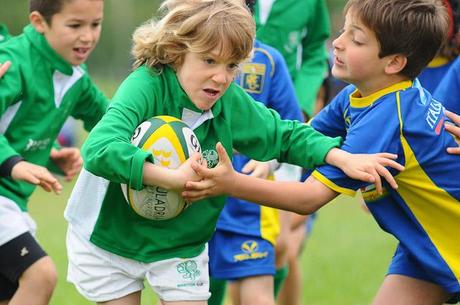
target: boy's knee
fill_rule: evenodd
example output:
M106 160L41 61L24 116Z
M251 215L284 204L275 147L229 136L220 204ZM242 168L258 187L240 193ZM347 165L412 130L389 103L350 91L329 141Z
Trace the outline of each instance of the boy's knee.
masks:
M47 256L42 258L37 261L24 271L19 280L19 285L22 286L23 285L35 290L39 293L52 293L56 285L58 276L57 273L56 268L50 257Z

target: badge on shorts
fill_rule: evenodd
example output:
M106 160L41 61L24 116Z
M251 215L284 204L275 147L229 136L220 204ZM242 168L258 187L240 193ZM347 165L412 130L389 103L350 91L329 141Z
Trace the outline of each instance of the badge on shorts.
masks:
M200 276L200 272L198 268L197 264L195 260L188 260L186 261L178 264L176 268L177 268L178 273L180 273L184 279L191 280L193 281Z

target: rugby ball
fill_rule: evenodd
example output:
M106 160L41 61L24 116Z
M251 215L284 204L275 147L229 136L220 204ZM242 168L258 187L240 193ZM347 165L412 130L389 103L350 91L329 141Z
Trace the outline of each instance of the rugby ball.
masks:
M193 131L182 121L174 117L168 116L157 116L141 123L135 130L131 139L132 144L142 149L151 153L155 164L156 165L173 169L177 168L191 156L195 152L201 152L201 147L197 138ZM125 184L121 184L122 191L127 202L138 215L153 220L165 220L173 218L183 211L187 206L187 204L179 193L162 188L158 186L147 186L143 189L139 191L130 188Z

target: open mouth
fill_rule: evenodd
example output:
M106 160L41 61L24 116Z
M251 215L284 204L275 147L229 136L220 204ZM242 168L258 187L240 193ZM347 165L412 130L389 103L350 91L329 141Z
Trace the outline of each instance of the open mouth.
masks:
M91 48L73 48L74 52L76 53L77 57L82 58L86 57L86 56L88 53L90 49Z
M207 88L209 89L204 89L204 92L208 95L212 97L216 97L218 95L220 91L218 90L211 89Z
M344 64L336 55L335 60L335 64L343 65Z

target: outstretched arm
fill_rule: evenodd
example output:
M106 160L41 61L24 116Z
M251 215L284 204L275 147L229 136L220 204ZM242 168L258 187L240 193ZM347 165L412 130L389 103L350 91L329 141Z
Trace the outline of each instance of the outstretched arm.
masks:
M453 136L457 138L457 143L459 138L460 140L460 116L452 112L446 110L445 113L449 119L451 119L456 125L451 124L447 123L445 125L446 130L453 135ZM447 148L447 151L452 154L460 154L460 147L451 147Z
M189 201L194 201L213 196L224 194L267 206L291 211L302 214L308 214L315 211L338 195L337 193L326 186L313 177L309 177L305 183L269 181L241 174L234 171L230 161L222 145L219 142L216 147L219 157L219 163L214 169L208 169L204 166L195 163L191 166L203 179L198 182L187 181L185 191L181 194ZM343 167L350 167L350 172L360 175L365 175L366 170L371 171L370 177L374 179L376 174L378 177L380 170L382 175L387 176L387 173L393 179L388 171L384 166L390 166L400 170L404 168L392 160L393 156L390 153L388 157L377 154L376 155L342 155L338 156L339 159L346 156L350 163L358 163L357 169L349 165ZM374 167L368 168L369 164L379 164ZM380 182L380 178L374 183ZM363 168L361 164L365 164ZM343 165L340 160L340 165Z
M185 190L182 194L185 199L192 202L208 197L224 194L260 204L265 206L287 210L303 214L308 214L315 211L338 195L327 187L312 177L308 179L305 183L293 182L285 182L271 181L250 176L236 172L233 168L230 160L225 150L222 145L218 142L216 149L219 155L219 163L215 168L211 169L197 163L193 163L192 167L203 179L198 182L187 181Z

